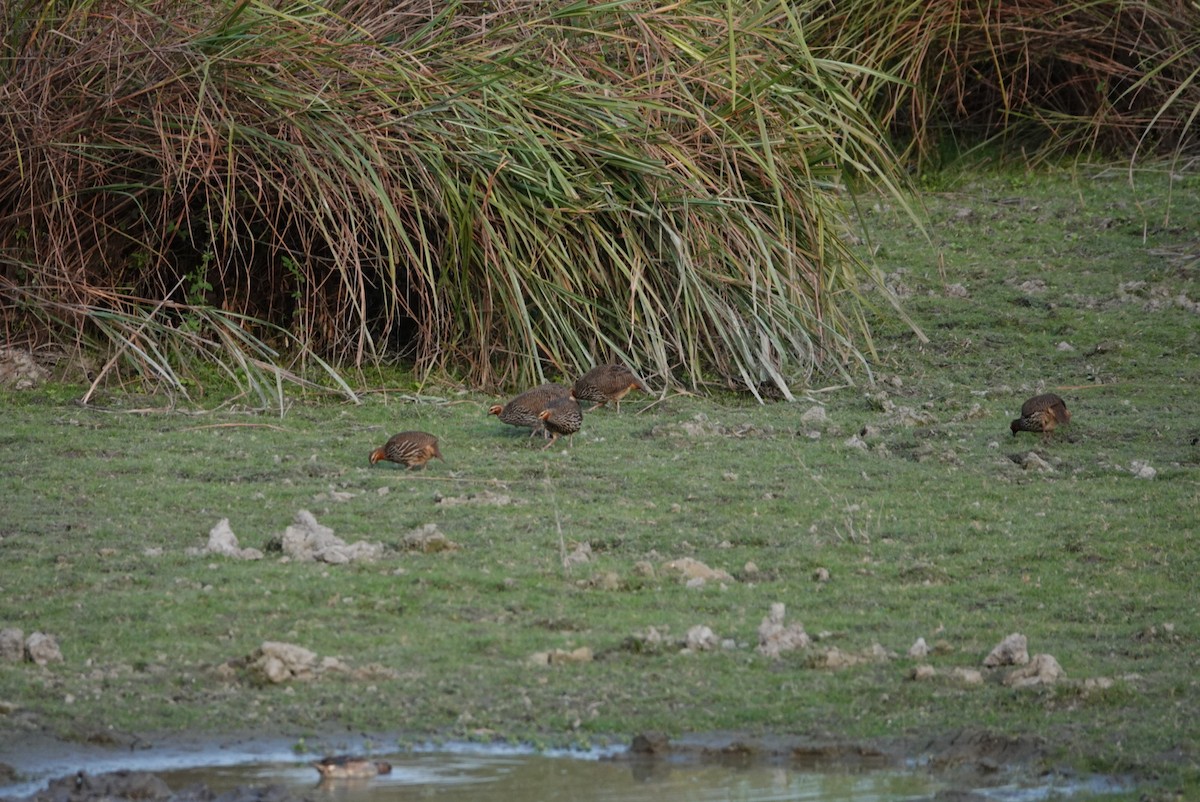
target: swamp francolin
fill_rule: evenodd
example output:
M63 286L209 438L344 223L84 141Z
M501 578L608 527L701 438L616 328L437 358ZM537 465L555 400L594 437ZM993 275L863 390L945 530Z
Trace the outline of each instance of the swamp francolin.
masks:
M440 452L437 438L430 434L418 431L406 431L392 436L384 445L373 450L369 457L370 464L375 465L380 459L404 465L409 469L420 468L433 458L444 459Z
M583 414L580 404L572 395L554 400L540 413L539 417L545 428L551 435L550 442L543 446L543 450L550 447L562 435L572 436L581 429Z
M651 392L648 386L629 368L621 364L606 364L591 369L578 379L572 387L572 396L582 401L596 402L588 411L592 411L609 402L614 402L619 413L620 400L634 388L647 393Z
M319 761L315 761L310 764L317 769L323 779L364 778L391 773L392 767L389 763L381 761L373 761L366 758L344 755L327 757Z
M1030 398L1021 406L1020 417L1011 421L1010 428L1014 437L1021 431L1034 432L1042 432L1044 438L1049 436L1057 426L1069 424L1071 416L1062 398L1053 393L1045 393Z
M570 389L562 385L551 383L537 386L518 395L502 406L498 404L489 407L489 414L497 415L500 421L516 427L527 427L531 429L531 436L535 434L545 434L545 428L539 416L551 402L570 396Z

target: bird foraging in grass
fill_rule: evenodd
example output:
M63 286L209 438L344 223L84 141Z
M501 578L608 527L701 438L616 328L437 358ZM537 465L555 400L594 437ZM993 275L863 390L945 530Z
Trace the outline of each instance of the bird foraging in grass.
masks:
M620 410L620 400L634 388L650 394L650 388L627 366L620 364L606 364L593 368L577 379L572 388L572 395L578 400L596 402L588 411L593 411L611 401L615 404L618 414Z
M573 396L569 396L552 401L539 415L540 420L551 435L551 440L543 447L543 451L552 446L559 436L564 435L571 437L581 429L583 415L581 406Z
M365 758L347 755L326 757L319 761L315 761L310 764L317 769L323 779L360 778L372 777L382 774L389 774L392 770L392 766L386 762L369 760Z
M430 434L418 431L406 431L392 436L384 445L373 450L368 458L372 466L379 461L384 460L404 465L410 470L424 467L432 458L444 459L440 452L437 438Z
M1030 398L1022 405L1019 418L1014 419L1009 425L1014 437L1021 431L1034 432L1042 432L1044 440L1060 425L1070 424L1071 413L1067 410L1063 399L1054 393L1045 393Z
M531 429L530 435L539 434L546 435L545 426L539 416L552 401L568 397L571 389L553 382L535 387L516 396L504 405L495 404L489 408L489 414L496 415L504 423L518 427L526 427Z

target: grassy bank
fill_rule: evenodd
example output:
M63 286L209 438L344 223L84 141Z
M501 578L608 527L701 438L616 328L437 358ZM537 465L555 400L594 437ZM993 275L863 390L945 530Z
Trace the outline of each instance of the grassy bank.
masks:
M1200 518L1200 363L1198 178L1149 171L1136 175L1096 168L1058 174L1005 173L950 183L925 196L932 243L887 207L871 208L873 240L862 243L931 340L926 346L891 316L871 322L880 351L875 387L817 387L795 404L760 405L673 395L594 412L571 447L543 452L484 413L490 398L452 388L416 388L393 376L361 406L298 403L282 418L237 413L145 412L161 401L112 396L85 410L70 403L87 388L56 385L6 395L0 467L1 625L55 633L66 657L59 665L0 664L5 724L84 735L94 730L248 729L299 737L343 728L550 742L592 741L658 727L674 733L728 728L855 739L932 737L963 727L1044 739L1049 760L1088 769L1135 772L1155 788L1200 793L1195 522ZM377 564L333 565L188 556L226 516L244 546L263 547L306 508L342 537L397 546L408 531L432 522L461 549L433 555L392 550ZM991 647L1012 631L1027 635L1031 653L1052 653L1070 682L1014 691L992 671L978 687L949 680L953 667L978 668ZM288 641L341 659L357 672L271 687L220 665L249 654L265 640ZM412 427L439 434L447 460L418 475L366 464L368 451L394 432ZM1061 393L1074 413L1074 423L1048 442L1007 430L1023 399L1044 388ZM773 660L755 653L757 627L774 601L818 639L814 647ZM812 668L813 653L832 647L858 654L878 643L900 656L838 670ZM731 573L733 580L689 589L662 564L686 556ZM674 644L694 625L706 625L736 647L686 655ZM926 661L939 672L932 681L912 681L906 650L919 636L942 647ZM527 660L535 652L584 646L596 653L591 663L538 667ZM581 542L591 545L591 561L565 568L561 557ZM1136 478L1137 462L1151 465L1155 478ZM1050 470L1023 466L1034 451Z

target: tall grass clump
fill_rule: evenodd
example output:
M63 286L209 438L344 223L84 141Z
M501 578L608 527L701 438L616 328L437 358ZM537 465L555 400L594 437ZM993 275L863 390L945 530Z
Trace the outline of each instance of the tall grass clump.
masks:
M1111 157L1157 156L1194 150L1198 142L1200 106L1200 5L1192 0L948 0L941 2L843 0L804 3L807 33L814 49L831 58L848 60L903 80L878 81L870 70L857 74L856 91L868 101L882 124L903 139L921 160L985 141L1021 148L1031 156L1056 157L1089 154Z
M613 358L626 358L665 381L783 394L818 370L843 371L870 348L859 285L869 272L845 247L840 226L849 180L900 196L893 157L851 88L855 66L813 56L789 2L604 3L343 0L339 2L17 2L5 4L0 35L0 260L0 296L7 339L81 338L109 350L112 366L176 386L192 355L207 356L240 378L284 367L302 377L313 358L356 367L399 356L423 374L440 370L481 387L523 384Z

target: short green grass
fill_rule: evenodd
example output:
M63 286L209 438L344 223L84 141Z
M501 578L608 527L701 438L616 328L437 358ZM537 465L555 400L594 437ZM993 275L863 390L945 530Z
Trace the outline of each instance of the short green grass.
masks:
M367 394L363 406L299 401L283 418L235 413L137 412L161 401L111 396L97 409L72 404L84 389L58 385L6 395L0 454L0 625L55 633L67 659L48 668L0 664L0 700L14 707L9 718L77 737L93 729L253 731L300 736L342 729L554 743L592 743L658 727L674 733L727 729L847 738L927 739L964 727L1045 738L1051 762L1136 775L1156 788L1200 794L1199 592L1200 422L1200 300L1200 176L1083 167L1059 172L972 174L924 196L929 228L923 233L885 208L869 209L869 251L930 342L880 311L873 386L814 388L798 403L761 406L729 398L637 398L590 415L572 445L543 452L484 412L493 399L449 389ZM433 521L461 550L424 556L393 550L379 564L338 566L187 556L225 516L245 546L263 546L305 508L343 537L396 545L411 529ZM1112 678L1111 689L1085 691L1074 683L1039 691L909 680L908 648L918 636L951 648L928 659L938 670L978 666L993 645L1013 631L1027 635L1031 651L1054 654L1072 680ZM377 665L395 671L269 688L215 670L266 640L290 641L365 669ZM857 652L879 642L900 658L838 671L813 670L802 652L774 661L755 654L756 628L774 601L827 645ZM447 460L419 473L366 464L368 451L394 432L414 427L438 434ZM1023 399L1045 387L1063 394L1076 420L1048 441L1007 429ZM737 643L733 650L696 654L640 645L633 637L652 626L679 639L698 623ZM661 564L686 555L732 573L733 583L688 589ZM527 662L534 651L593 648L595 662L544 668ZM485 491L512 497L508 506L435 502ZM583 541L593 548L592 562L564 569L561 555ZM1015 460L1033 450L1053 468L1050 474L1024 470ZM1158 471L1152 480L1132 475L1138 459ZM828 412L823 423L801 420L817 404Z

